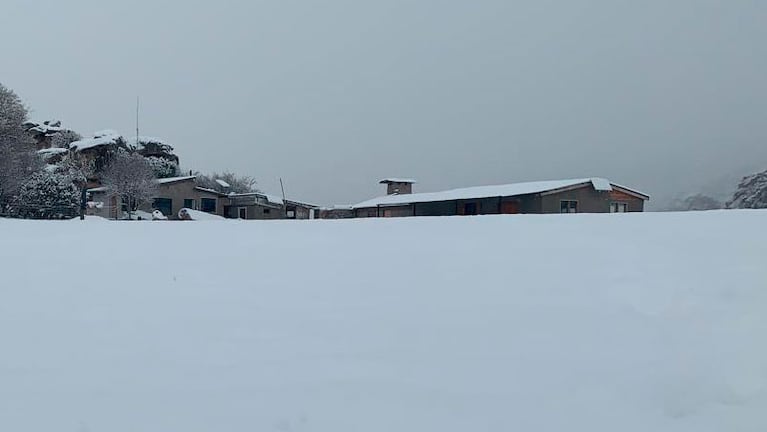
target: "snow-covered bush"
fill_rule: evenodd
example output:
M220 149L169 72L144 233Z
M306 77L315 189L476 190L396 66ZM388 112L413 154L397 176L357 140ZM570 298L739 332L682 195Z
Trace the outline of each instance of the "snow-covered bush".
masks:
M737 189L732 198L727 204L727 208L767 208L767 171L763 171L743 178L739 184Z
M155 177L160 178L165 178L174 177L179 175L179 167L177 162L160 157L153 156L149 156L145 158L154 173Z
M22 185L18 196L14 204L15 213L20 217L40 219L58 219L76 216L80 197L80 191L69 175L42 170L32 175L29 180Z

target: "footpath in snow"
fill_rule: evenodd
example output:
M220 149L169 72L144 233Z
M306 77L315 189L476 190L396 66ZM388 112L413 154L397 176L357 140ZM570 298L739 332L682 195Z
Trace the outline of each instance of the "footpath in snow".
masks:
M0 220L0 350L0 431L148 432L278 431L282 432L619 431L766 431L767 421L767 211L716 211L697 213L457 217L331 221L52 222Z

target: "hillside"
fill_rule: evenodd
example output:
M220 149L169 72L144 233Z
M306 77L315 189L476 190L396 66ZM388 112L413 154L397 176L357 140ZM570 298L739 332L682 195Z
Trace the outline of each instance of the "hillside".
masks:
M0 304L0 430L98 432L233 431L328 432L351 431L767 431L767 264L767 211L718 211L695 213L510 216L331 221L55 222L0 220L2 276Z

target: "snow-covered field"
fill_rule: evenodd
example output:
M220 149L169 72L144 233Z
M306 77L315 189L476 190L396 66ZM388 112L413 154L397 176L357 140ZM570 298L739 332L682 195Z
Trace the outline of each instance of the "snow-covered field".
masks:
M143 432L538 431L766 431L767 420L767 211L717 211L701 213L521 216L332 221L68 222L0 221L0 431Z

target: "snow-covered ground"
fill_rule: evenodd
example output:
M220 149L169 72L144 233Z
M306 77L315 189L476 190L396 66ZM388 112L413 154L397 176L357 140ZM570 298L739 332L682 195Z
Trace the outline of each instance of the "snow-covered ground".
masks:
M767 431L767 211L718 211L701 213L598 215L505 216L327 221L216 221L148 223L91 223L0 220L0 431L140 432L319 431L539 431Z

